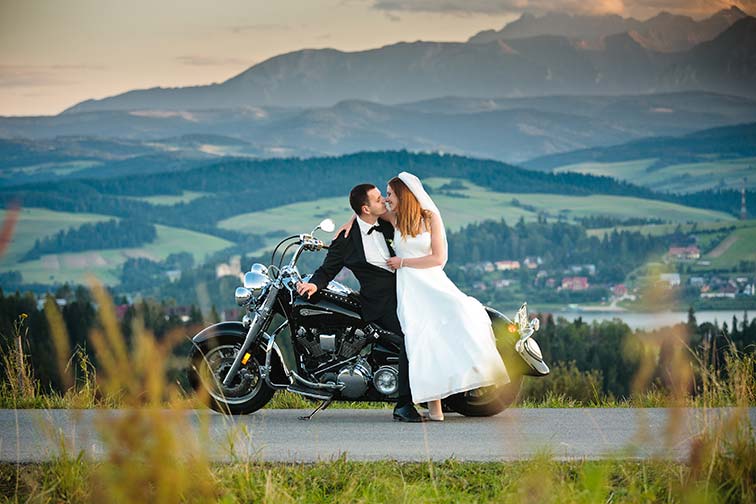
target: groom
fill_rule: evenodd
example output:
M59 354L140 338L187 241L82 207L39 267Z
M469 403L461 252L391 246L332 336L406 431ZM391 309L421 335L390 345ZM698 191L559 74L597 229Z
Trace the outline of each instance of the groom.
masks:
M317 290L325 288L343 267L350 269L357 278L361 286L362 315L365 322L374 322L381 327L402 336L401 327L396 313L397 305L395 272L387 265L387 260L395 254L387 240L394 239L393 225L378 218L387 212L385 201L378 188L371 184L361 184L352 189L350 195L350 205L357 215L347 238L342 233L332 242L323 264L314 272L309 283L300 283L297 288L300 295L312 296ZM423 422L423 417L419 415L412 404L408 374L408 362L404 345L401 345L399 361L399 396L393 412L393 420L409 422Z

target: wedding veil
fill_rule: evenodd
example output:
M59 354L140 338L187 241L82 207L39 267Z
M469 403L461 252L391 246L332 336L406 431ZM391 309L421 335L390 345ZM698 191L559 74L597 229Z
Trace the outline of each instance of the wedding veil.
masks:
M442 266L443 267L448 259L448 243L444 223L439 209L425 190L421 182L418 177L408 172L404 171L397 176L407 187L411 191L418 201L422 209L431 211L437 216L441 224L442 236L446 258Z

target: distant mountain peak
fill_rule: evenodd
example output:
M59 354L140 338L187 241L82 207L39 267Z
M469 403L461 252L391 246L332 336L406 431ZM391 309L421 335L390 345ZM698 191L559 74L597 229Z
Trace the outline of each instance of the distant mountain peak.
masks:
M717 13L698 22L689 16L663 11L644 21L631 18L624 18L616 14L592 15L574 14L550 11L540 16L525 13L516 20L507 24L500 30L486 30L478 33L469 39L469 43L481 44L503 39L508 40L547 35L563 36L575 40L580 47L602 47L604 37L629 32L633 38L646 48L660 52L678 52L687 50L700 43L714 38L740 19L748 15L734 5Z

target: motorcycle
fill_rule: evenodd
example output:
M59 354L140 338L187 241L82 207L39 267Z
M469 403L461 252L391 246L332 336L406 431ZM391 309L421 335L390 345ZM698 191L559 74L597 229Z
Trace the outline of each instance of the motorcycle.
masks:
M226 321L209 326L194 336L189 366L189 383L213 410L227 414L248 414L263 408L279 390L288 390L322 402L306 419L326 408L333 400L395 402L398 395L398 366L401 337L376 325L362 321L359 294L334 280L310 298L299 296L295 286L310 278L299 274L297 263L303 252L315 252L329 248L324 242L314 236L316 231L333 232L335 225L330 219L325 219L309 234L292 235L280 241L272 252L271 265L253 264L235 293L236 303L246 311L241 321ZM467 416L492 416L502 411L516 400L520 392L524 376L544 377L550 371L533 336L539 329L539 319L529 320L525 302L512 319L487 306L499 352L511 379L508 384L485 387L453 395L443 400L443 409ZM283 264L287 251L296 248L288 264ZM278 251L284 245L278 264L274 262Z

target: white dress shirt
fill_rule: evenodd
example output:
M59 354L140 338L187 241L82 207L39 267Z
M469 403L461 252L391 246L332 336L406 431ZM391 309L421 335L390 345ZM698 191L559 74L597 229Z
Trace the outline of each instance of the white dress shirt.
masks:
M363 247L365 253L366 261L372 265L377 266L393 273L395 272L386 263L391 256L384 236L377 228L369 235L366 233L374 226L364 221L360 216L357 220L360 230Z

